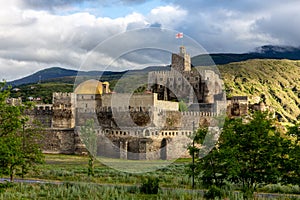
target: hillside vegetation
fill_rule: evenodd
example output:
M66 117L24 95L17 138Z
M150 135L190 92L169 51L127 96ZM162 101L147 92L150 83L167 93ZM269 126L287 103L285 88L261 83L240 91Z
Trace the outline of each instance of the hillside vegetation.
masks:
M255 59L246 61L227 64L218 66L223 78L225 85L227 98L228 97L239 95L244 95L249 96L251 102L255 103L262 101L267 105L272 107L281 121L286 121L293 122L300 119L300 61L264 59L261 60Z
M41 102L44 103L52 103L52 94L55 92L72 92L73 90L73 84L64 83L48 82L50 83L33 84L23 85L19 87L19 91L11 91L11 97L17 98L20 97L22 98L22 101L28 101L29 99L28 100L29 97L36 98L41 98Z

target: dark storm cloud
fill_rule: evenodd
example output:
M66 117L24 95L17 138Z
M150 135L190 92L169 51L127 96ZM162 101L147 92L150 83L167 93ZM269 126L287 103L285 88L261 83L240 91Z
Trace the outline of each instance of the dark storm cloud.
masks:
M31 8L42 9L51 9L57 7L63 7L72 5L85 2L90 2L93 0L23 0L23 5L24 5Z
M254 0L242 0L191 0L187 1L177 0L162 0L165 2L177 5L188 11L187 19L183 26L179 27L180 31L184 32L188 35L194 38L210 52L243 52L253 50L255 47L267 44L280 45L286 45L300 46L300 27L299 29L300 18L299 9L300 5L300 1L296 0L289 0L285 1L277 0L268 1Z
M67 7L71 6L85 3L89 3L95 5L95 6L100 5L104 6L121 4L126 5L132 5L145 3L148 0L23 0L23 5L30 8L37 9L51 10L55 8L60 8Z
M114 35L139 28L152 27L171 29L184 33L184 38L191 37L210 52L246 52L267 44L300 46L300 15L299 11L300 1L296 0L288 0L284 1L278 0L267 1L255 0L190 0L186 1L180 0L161 0L162 4L151 7L146 11L140 8L142 4L148 2L144 0L32 0L12 0L0 3L0 60L1 78L15 78L47 66L54 66L71 67L78 66L86 56L97 44L102 42ZM124 66L149 62L153 57L145 56L135 60L137 54L133 53L116 60ZM101 15L101 11L114 7L113 12L118 11L118 5L131 7L128 12L114 18ZM97 54L96 60L108 62L114 57L114 48L108 48L105 55ZM144 42L145 36L138 36L132 41L116 42L115 46L128 42ZM89 11L94 9L100 13L100 17ZM173 44L178 46L181 41L175 40Z

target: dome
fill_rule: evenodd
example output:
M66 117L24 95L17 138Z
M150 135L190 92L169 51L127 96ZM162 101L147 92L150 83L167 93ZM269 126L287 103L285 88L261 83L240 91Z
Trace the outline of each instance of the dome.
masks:
M107 82L103 82L103 83L97 80L93 79L92 80L88 80L81 83L77 86L74 92L76 94L99 94L108 93L110 92L109 87L109 83Z

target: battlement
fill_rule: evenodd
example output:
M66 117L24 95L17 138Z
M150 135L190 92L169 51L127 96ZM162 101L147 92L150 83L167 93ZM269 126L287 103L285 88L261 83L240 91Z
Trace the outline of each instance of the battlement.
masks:
M193 116L202 117L206 116L211 117L217 116L217 113L213 112L209 112L195 111L184 111L186 112L181 112L183 116Z
M53 109L53 105L51 104L38 104L34 106L34 110L43 111L52 111Z
M71 98L73 95L73 93L69 93L65 92L66 93L62 92L54 92L53 95L53 99L60 99Z
M20 98L10 98L6 99L6 102L7 104L15 106L16 105L21 105L22 103L22 98L18 97Z

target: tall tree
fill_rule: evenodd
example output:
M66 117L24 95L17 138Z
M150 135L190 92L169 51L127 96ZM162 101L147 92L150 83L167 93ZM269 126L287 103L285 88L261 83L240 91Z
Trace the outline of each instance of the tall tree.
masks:
M43 161L43 156L36 137L36 133L33 128L24 129L28 120L23 114L26 107L25 105L17 104L10 104L6 101L9 99L9 90L5 88L5 83L0 83L0 174L5 174L10 176L10 180L13 181L15 175L19 173L23 175L27 173L34 165Z
M288 150L290 146L289 140L281 136L277 130L273 119L269 117L268 113L256 112L247 117L241 118L227 119L224 125L222 133L217 144L209 154L201 159L199 159L196 166L203 183L210 185L216 185L220 187L227 181L234 183L241 184L244 192L251 195L256 189L259 184L265 184L278 182L283 177L284 171L284 163L288 160L289 154Z
M292 137L291 145L289 149L289 159L285 162L285 166L284 170L286 173L283 179L285 181L283 182L299 185L300 181L300 134L300 123L299 123L294 126L288 127L288 132L287 134Z

